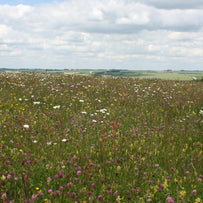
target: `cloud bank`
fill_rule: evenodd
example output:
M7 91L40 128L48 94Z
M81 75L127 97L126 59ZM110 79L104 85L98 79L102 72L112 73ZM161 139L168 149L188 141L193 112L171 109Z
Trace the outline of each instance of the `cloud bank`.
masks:
M203 3L199 0L190 1L160 0L74 0L68 0L63 2L56 2L48 4L26 5L27 4L10 5L4 4L0 5L0 67L15 68L114 68L139 69L196 69L203 70Z

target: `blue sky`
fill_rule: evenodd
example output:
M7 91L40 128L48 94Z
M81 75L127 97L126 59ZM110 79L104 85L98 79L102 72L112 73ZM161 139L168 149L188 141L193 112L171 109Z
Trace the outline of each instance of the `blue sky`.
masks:
M178 70L203 70L203 0L142 0L71 0L57 1L47 0L43 1L37 0L0 0L0 68L48 68L99 69L103 68L112 69L163 70L169 69Z

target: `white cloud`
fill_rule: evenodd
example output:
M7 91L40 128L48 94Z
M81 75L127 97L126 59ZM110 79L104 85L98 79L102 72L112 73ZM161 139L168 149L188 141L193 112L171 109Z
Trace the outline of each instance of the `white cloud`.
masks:
M35 6L21 5L14 6L4 5L0 5L0 59L2 67L43 67L47 68L51 67L94 68L101 68L105 67L110 68L118 67L123 68L135 68L139 65L140 67L149 69L154 68L161 63L167 67L179 64L181 67L185 60L185 68L200 67L194 64L202 64L203 40L203 13L202 2L195 0L193 5L190 0L180 4L183 1L139 0L68 0L61 3L45 4L40 4ZM180 64L179 57L185 58ZM187 63L186 59L190 59L190 63ZM171 6L173 1L174 7ZM195 8L199 5L198 9Z

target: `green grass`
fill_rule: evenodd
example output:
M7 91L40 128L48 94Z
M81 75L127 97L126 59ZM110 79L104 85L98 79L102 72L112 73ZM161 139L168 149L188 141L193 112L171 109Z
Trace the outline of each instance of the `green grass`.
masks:
M126 77L103 77L82 75L31 73L14 73L0 72L0 194L1 202L33 202L37 203L46 202L56 203L61 202L141 202L152 202L157 203L170 202L169 199L174 199L174 202L202 202L203 197L202 170L203 159L202 154L202 129L203 107L202 97L203 83L199 81L188 81L145 79Z

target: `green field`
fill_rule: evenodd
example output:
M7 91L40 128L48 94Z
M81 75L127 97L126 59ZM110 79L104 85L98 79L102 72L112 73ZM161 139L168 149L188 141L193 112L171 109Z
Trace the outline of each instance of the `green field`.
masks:
M202 203L203 199L203 144L202 140L203 124L203 81L187 81L183 73L147 72L133 72L140 76L125 77L103 77L107 72L100 77L94 75L99 75L98 71L88 72L61 71L59 75L53 71L48 72L0 72L0 202L4 203L9 202L21 203L25 202L42 203L62 203L77 202L86 203L90 202L121 203L135 202L142 203L146 202L161 203ZM171 80L149 79L151 77L166 79L169 75L184 76L185 80ZM110 71L117 74L121 71ZM138 77L148 77L144 79Z
M109 70L89 70L91 69L83 70L78 69L72 70L65 69L63 70L56 70L46 69L48 70L40 69L17 69L19 70L11 69L0 69L0 71L4 71L8 70L12 72L14 71L23 72L47 73L64 74L84 75L93 76L103 76L124 77L132 77L150 79L154 79L175 80L193 80L193 77L197 78L197 80L202 80L203 76L203 71L183 71L185 70L179 71L173 71L169 70L163 71L155 71L127 70L119 70L115 69Z

